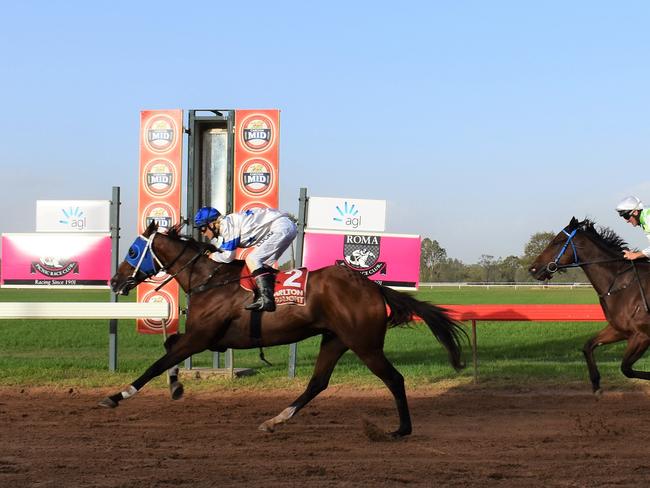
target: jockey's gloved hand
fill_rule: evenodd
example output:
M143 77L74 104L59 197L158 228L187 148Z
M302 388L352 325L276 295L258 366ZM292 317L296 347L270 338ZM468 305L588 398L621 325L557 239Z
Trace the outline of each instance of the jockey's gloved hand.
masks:
M219 250L217 247L210 243L206 243L208 244L205 244L204 254L210 254L215 252L219 252Z

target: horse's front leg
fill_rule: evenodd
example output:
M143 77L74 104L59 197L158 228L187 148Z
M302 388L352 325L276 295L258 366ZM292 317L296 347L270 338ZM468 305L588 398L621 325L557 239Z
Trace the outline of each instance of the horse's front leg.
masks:
M168 370L170 395L173 400L177 400L183 397L184 392L184 388L182 384L178 379L179 371L179 367L177 363ZM179 340L182 334L178 333L173 335L172 335L165 341L164 346L166 351L169 352L174 344Z
M600 387L600 374L595 361L594 352L597 346L618 342L625 338L623 334L608 324L606 328L602 330L595 336L585 343L583 347L583 351L589 372L590 380L592 384L592 390L594 394L601 395L602 391Z
M155 362L137 379L123 391L110 396L98 403L103 407L114 408L118 406L120 401L127 399L133 396L145 385L152 379L158 376L192 355L201 352L207 348L208 341L204 338L197 335L184 334L170 345L170 350L163 356Z

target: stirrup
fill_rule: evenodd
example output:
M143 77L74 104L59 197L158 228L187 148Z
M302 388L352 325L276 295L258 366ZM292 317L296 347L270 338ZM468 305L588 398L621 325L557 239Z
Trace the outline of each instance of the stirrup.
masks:
M264 298L260 296L258 300L244 307L246 310L250 310L255 311L255 310L262 311L266 311L271 312L276 310L276 307L274 301L268 301L267 300L265 304Z
M259 310L263 308L263 302L261 298L244 307L247 310Z

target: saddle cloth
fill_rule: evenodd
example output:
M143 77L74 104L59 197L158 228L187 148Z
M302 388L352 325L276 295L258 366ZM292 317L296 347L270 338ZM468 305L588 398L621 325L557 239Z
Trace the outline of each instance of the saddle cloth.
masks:
M277 305L292 304L304 306L306 299L306 286L309 273L307 268L299 268L280 272L275 275L275 285L274 298ZM244 266L241 273L240 286L248 291L253 291L257 288L254 280L247 266Z

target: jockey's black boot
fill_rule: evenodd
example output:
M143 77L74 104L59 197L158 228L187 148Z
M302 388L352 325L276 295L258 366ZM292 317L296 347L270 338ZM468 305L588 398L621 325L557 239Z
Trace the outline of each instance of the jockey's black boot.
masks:
M253 272L259 292L259 296L256 301L246 306L245 309L248 310L268 311L270 312L275 311L276 307L274 297L275 275L274 270L270 270L267 268L261 268Z

